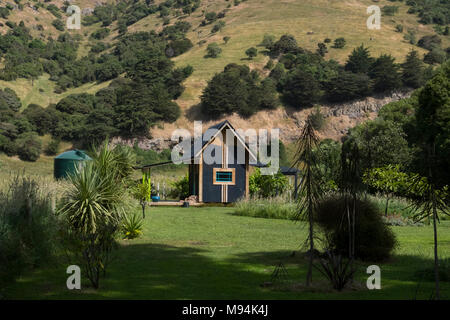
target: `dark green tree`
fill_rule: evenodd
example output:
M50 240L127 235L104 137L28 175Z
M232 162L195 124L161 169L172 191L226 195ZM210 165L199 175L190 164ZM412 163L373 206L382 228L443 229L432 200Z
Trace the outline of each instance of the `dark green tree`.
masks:
M269 108L275 108L277 105L277 99L274 82L270 79L266 79L260 82L256 72L251 72L247 66L241 66L234 64L230 64L225 67L223 72L215 75L208 83L207 87L204 90L201 99L201 111L205 114L211 115L211 117L219 117L225 114L236 112L243 116L247 117L262 109Z
M354 73L346 71L342 71L334 78L325 84L326 92L326 97L328 101L335 102L339 102L362 98L371 94L371 86L370 79L367 75L360 73Z
M424 57L423 61L428 64L432 65L433 64L442 64L447 59L447 55L446 52L439 47L433 47Z
M346 42L345 38L341 37L334 40L333 48L341 49L345 47L346 43Z
M382 92L386 91L393 90L400 88L402 84L401 79L401 75L399 71L399 65L395 64L395 59L391 55L387 55L383 54L373 62L369 71L369 75L374 81L373 87L376 92Z
M14 112L18 112L21 106L21 102L14 90L13 90L9 88L3 88L5 89L0 89L0 110L6 110L8 109Z
M401 125L390 121L377 118L376 120L363 123L351 129L344 143L346 145L356 145L359 151L362 170L381 167L391 164L399 164L403 169L410 164L412 156L405 134L402 129Z
M205 57L216 58L221 54L222 50L218 44L214 42L210 44L209 44L207 48L207 53Z
M58 30L60 31L64 31L64 24L61 19L56 19L52 21L52 25Z
M447 62L441 69L425 86L421 91L419 95L419 106L416 115L416 120L417 126L420 132L420 139L418 143L422 151L417 154L417 159L416 172L429 179L430 173L427 171L431 170L432 179L430 180L437 188L441 188L450 181L450 129L449 125L450 121L450 63ZM433 166L429 168L429 161L426 157L432 146L434 146Z
M30 161L35 162L40 156L41 151L42 147L42 144L36 133L32 132L26 132L18 136L15 142L16 146L16 151L20 159L26 161Z
M281 54L290 53L288 52L294 53L298 52L299 49L298 44L294 36L290 35L283 35L278 41L274 43L271 49L271 53L276 54Z
M301 69L297 69L287 74L283 87L282 94L282 100L287 104L293 107L298 108L310 107L311 106L319 101L322 95L319 82L315 78L312 74Z
M438 236L437 231L438 213L444 213L449 214L448 201L448 183L450 180L450 130L449 126L450 120L450 64L448 61L439 71L425 86L419 94L419 107L416 114L417 125L421 132L419 144L420 149L418 165L419 173L412 183L411 189L416 190L414 198L414 205L417 210L416 219L420 220L431 216L433 223L434 257L435 289L435 299L440 299L439 261L438 252Z
M374 60L370 55L369 49L361 45L353 50L349 56L345 65L345 70L350 71L354 73L363 73L367 74Z
M413 88L417 88L421 87L424 83L423 72L424 74L424 66L419 56L417 51L413 50L408 53L405 62L401 65L402 69L402 80L405 85Z
M322 43L318 43L318 47L317 52L320 56L324 57L327 52L328 54L328 50L326 44Z
M442 40L438 35L425 35L427 36L423 36L418 42L418 46L428 50L432 50L435 46L440 47Z
M251 61L254 57L256 57L258 53L258 52L256 48L254 47L252 47L248 49L245 52L245 53Z

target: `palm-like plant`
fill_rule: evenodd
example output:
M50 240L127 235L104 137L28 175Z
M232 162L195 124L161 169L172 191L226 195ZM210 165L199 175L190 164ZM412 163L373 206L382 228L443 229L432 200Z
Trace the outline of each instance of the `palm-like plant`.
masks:
M124 198L123 185L116 183L114 173L109 173L101 174L96 169L96 165L91 162L76 171L69 179L71 186L65 194L65 204L59 211L60 214L66 216L72 228L83 235L95 234L102 225L118 224L120 220L121 214L120 208Z
M320 141L314 129L312 121L308 119L304 127L297 143L297 150L295 156L295 161L293 166L297 167L301 167L302 171L299 188L300 186L300 193L298 198L299 204L298 212L295 218L308 221L309 231L306 243L309 244L309 262L306 280L307 287L312 283L312 275L314 252L314 212L318 202L322 198L321 179L319 179L318 174L319 170L316 156L314 150Z
M99 171L101 175L107 175L111 173L114 174L116 179L121 181L129 178L133 171L133 167L135 163L135 156L133 152L128 147L120 145L116 145L115 147L110 147L107 141L98 149L93 147L91 152L89 154L93 160L97 170Z
M122 231L126 239L133 239L138 237L142 234L143 220L144 219L140 218L137 214L132 214L130 215L125 215L123 220L122 227Z
M69 226L68 233L76 244L75 251L81 255L83 267L94 288L98 288L100 273L105 274L107 265L110 260L111 253L116 244L115 239L123 217L123 208L125 201L125 186L130 176L134 159L126 148L118 147L110 148L106 142L99 150L95 150L92 154L93 160L88 162L85 166L79 168L74 174L69 177L71 184L65 195L64 205L57 211L67 219Z
M332 251L327 250L325 257L320 258L320 267L315 266L317 270L325 276L332 284L333 288L339 291L343 290L352 279L357 269L354 267L351 259L343 259L342 255L336 254Z
M142 181L142 182L136 185L132 188L131 189L131 193L134 198L139 201L142 208L142 213L144 220L145 218L145 209L148 202L150 201L151 197L151 179L147 174L143 174Z

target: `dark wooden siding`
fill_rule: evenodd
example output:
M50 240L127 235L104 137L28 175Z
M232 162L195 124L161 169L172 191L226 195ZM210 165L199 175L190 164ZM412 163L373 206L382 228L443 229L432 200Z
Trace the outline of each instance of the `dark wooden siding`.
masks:
M245 191L246 175L245 164L237 164L237 142L235 139L235 146L234 153L228 152L229 157L228 161L229 163L228 168L235 168L235 185L228 185L228 202L235 202L241 198L245 195ZM233 154L233 162L231 158Z
M213 185L213 168L222 168L221 164L214 164L210 165L203 162L203 202L222 202L221 193L222 195L222 185ZM214 146L214 150L221 158L222 152L220 146Z

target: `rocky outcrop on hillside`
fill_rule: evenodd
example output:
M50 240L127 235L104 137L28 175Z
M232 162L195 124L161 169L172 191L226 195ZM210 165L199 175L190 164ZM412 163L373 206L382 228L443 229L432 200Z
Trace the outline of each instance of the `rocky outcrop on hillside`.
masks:
M406 92L394 92L390 95L387 96L383 95L373 97L369 97L363 100L359 100L352 102L344 104L338 104L334 105L324 106L324 112L325 116L334 116L336 117L344 115L348 116L351 118L357 118L363 115L368 112L377 112L385 105L391 102L396 101L407 98L411 95L410 91Z
M335 140L339 140L347 133L349 129L365 121L376 118L379 110L386 104L410 97L413 91L398 91L387 95L378 95L360 100L339 104L321 105L320 110L326 119L326 125L319 133L322 138L330 138ZM296 140L299 134L298 129L303 127L308 115L315 110L313 108L296 112L291 115L296 125L296 128L287 128L283 130L282 138L284 141L291 142Z
M146 150L153 150L157 152L161 152L166 149L170 149L176 145L176 142L171 141L170 139L166 139L161 137L157 138L141 138L125 139L120 137L116 137L112 139L112 144L118 144L127 145L133 147L136 143L139 148Z

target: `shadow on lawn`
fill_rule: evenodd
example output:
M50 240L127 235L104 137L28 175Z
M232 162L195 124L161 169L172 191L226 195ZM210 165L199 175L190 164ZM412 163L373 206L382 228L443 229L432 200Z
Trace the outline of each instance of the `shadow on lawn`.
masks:
M121 247L116 258L109 268L108 276L102 280L98 291L88 288L88 280L83 278L81 291L70 291L65 288L66 275L64 266L54 270L47 270L35 272L25 278L15 286L10 298L45 299L163 299L415 299L429 299L434 283L427 281L416 287L420 280L414 273L418 270L432 266L432 260L414 256L397 256L389 263L381 264L382 290L349 292L340 293L334 292L321 293L282 291L277 291L260 287L263 283L270 280L270 276L276 265L281 261L288 267L289 277L292 281L303 282L306 270L305 260L298 254L291 256L292 251L256 252L236 255L226 260L218 260L206 255L208 251L202 248L188 247L178 247L159 244L126 244ZM364 284L367 277L364 270L371 263L361 263L358 276ZM443 287L443 296L448 298L450 283L446 283ZM319 279L319 275L316 271L313 279Z
M122 247L120 256L111 267L110 272L111 277L104 282L106 290L121 291L120 298L141 299L231 299L235 298L259 299L282 298L290 298L285 294L281 293L277 294L264 289L260 285L270 279L270 273L259 272L246 263L217 260L206 256L207 250L201 248L185 247L179 247L157 244L134 244Z
M158 244L136 244L130 243L122 246L118 251L116 257L109 267L107 277L101 279L99 291L93 290L85 277L82 278L82 290L76 290L70 291L64 287L68 276L65 269L66 265L55 268L35 271L26 275L7 292L6 298L19 299L255 299L298 298L290 294L272 292L259 286L270 278L270 274L259 271L244 263L231 263L221 260L217 260L206 255L208 251L202 248L188 247L180 247Z
M368 266L373 265L380 265L381 273L382 288L384 283L386 288L397 294L389 299L405 299L409 300L422 299L430 299L434 291L434 260L431 258L427 258L411 255L394 255L389 261L381 262L355 261L358 269L356 277L364 283L369 275L366 272ZM267 252L256 252L237 255L228 261L232 263L246 263L250 264L255 263L262 264L273 267L281 262L287 267L288 272L291 272L292 268L299 267L306 270L307 266L307 262L303 253L298 251L285 251ZM441 299L450 299L450 282L441 280ZM315 279L322 277L316 270ZM383 299L383 296L377 296L376 299ZM303 281L304 277L302 273L302 278L296 280ZM448 278L448 274L445 278L442 274L441 279ZM359 299L356 295L353 299ZM364 293L362 297L367 296ZM334 297L339 299L339 296Z

